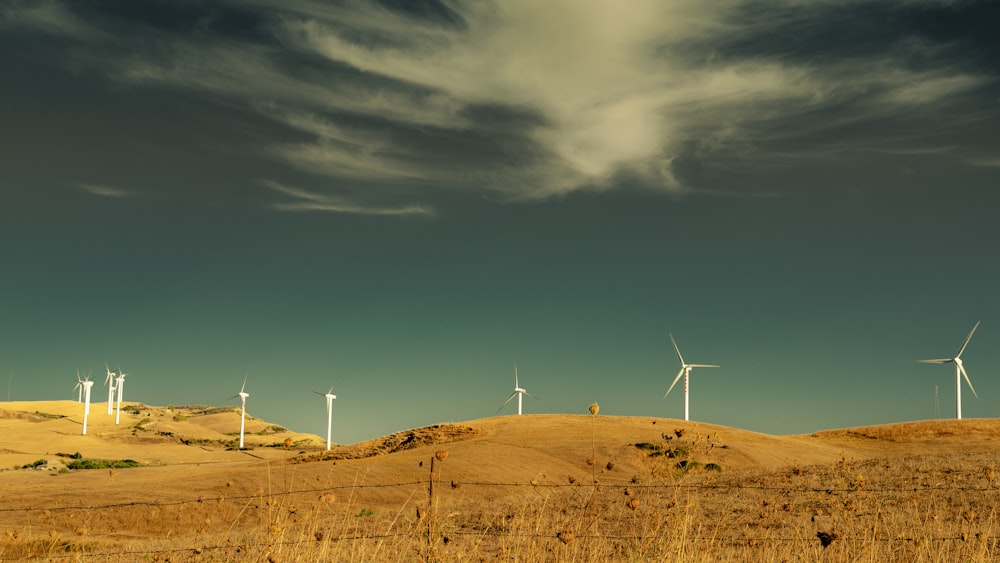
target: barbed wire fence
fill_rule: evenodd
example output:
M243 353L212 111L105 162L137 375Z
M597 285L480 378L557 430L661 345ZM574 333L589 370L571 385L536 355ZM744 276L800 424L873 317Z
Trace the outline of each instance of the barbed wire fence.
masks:
M856 486L787 486L750 483L684 482L660 483L617 482L613 483L565 483L462 481L460 487L486 487L537 490L628 490L635 492L715 491L720 492L758 491L794 495L833 495L859 493ZM0 514L29 513L51 514L77 511L94 512L134 508L173 507L188 505L259 500L304 495L319 495L347 490L357 493L367 489L400 489L428 487L433 480L429 479L369 484L358 483L236 495L202 496L190 499L116 502L90 505L72 504L41 506L0 506ZM78 559L100 559L179 554L197 555L208 552L245 550L260 547L260 542L250 543L232 543L163 549L123 549L96 551L75 550L66 554ZM980 495L998 495L1000 487L993 485L979 486L941 484L933 485L866 487L863 492L871 495L915 493L970 493ZM970 538L964 534L929 536L915 534L911 536L842 537L837 540L846 543L873 543L966 542ZM513 540L530 540L553 539L557 536L553 531L532 533L506 530L498 527L472 530L456 529L447 531L450 536L504 537ZM804 541L802 536L782 536L768 534L759 536L721 537L717 535L687 537L688 542L710 541L716 544L742 544L748 541L764 543L787 543ZM392 529L386 533L332 534L322 540L339 543L413 537L415 531ZM657 540L661 535L590 533L577 533L575 539L624 540ZM280 547L316 543L318 539L267 541L268 546ZM1000 535L990 534L977 537L978 541L1000 548ZM24 557L6 558L0 553L0 561L24 561ZM993 498L989 503L995 505L999 499ZM34 558L47 559L49 555Z

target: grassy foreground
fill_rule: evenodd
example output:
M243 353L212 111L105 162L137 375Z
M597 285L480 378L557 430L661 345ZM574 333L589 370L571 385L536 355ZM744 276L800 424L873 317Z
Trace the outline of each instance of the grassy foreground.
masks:
M602 448L594 437L588 453L574 452L548 466L532 467L533 478L502 480L490 467L503 461L477 456L475 447L439 446L415 450L403 469L388 480L373 471L375 460L342 462L320 455L257 465L260 481L236 479L191 488L189 495L167 500L152 487L146 495L125 499L112 496L117 481L136 469L94 470L91 482L101 481L111 500L105 503L65 496L62 502L44 506L15 502L2 505L1 560L104 561L475 561L494 560L539 561L655 560L674 561L992 561L1000 559L996 506L1000 487L997 477L998 454L995 449L973 448L968 451L884 456L816 464L729 470L711 461L728 446L708 433L691 432L642 442L632 441ZM334 471L352 471L353 483L332 478ZM470 465L480 471L457 470ZM564 471L567 462L578 470Z

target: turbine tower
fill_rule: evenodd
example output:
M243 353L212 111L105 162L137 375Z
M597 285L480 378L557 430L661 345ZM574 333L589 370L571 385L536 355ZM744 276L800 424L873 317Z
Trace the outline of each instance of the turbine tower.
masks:
M249 394L245 392L245 386L247 379L246 375L243 384L239 393L229 398L232 399L239 397L241 401L241 417L240 434L239 449L244 449L245 414L246 410L245 407L247 398Z
M331 448L332 413L332 401L338 397L332 393L334 386L332 386L326 394L315 391L313 392L326 398L327 422L327 440L326 449L328 452Z
M681 365L681 369L664 395L662 399L666 398L682 376L684 377L684 420L689 421L689 379L690 373L693 368L716 368L721 366L716 365L700 364L686 364L671 333L668 333L676 353Z
M962 361L961 356L979 325L980 321L976 323L959 349L957 354L952 358L946 358L922 360L917 360L921 363L940 364L954 363L956 375L956 419L962 419L961 400L961 381L963 376L974 396L978 397L965 368Z
M106 368L107 374L105 382L108 387L109 391L107 407L107 414L111 415L113 411L114 398L115 394L115 378L116 374L108 367L108 364L106 360Z
M89 379L89 377L81 382L84 392L84 414L82 431L82 435L87 435L87 430L88 420L90 409L91 390L94 382Z
M501 409L516 396L517 400L518 410L517 414L522 415L522 404L523 396L526 395L533 398L536 398L524 389L520 387L518 379L518 371L515 357L514 361L515 373L515 388L511 395L507 398L498 411Z
M124 379L128 374L123 371L119 366L117 373L117 408L115 418L115 424L118 425L120 420L121 404L122 403Z

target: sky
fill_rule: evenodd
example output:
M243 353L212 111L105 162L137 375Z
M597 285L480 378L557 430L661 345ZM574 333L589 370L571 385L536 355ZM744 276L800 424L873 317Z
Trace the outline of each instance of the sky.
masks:
M983 321L962 357L979 398L962 383L964 417L1000 417L1000 269L995 252L1000 236L1000 40L994 30L1000 5L993 0L635 0L469 1L157 0L5 0L0 5L0 372L12 400L74 399L77 369L103 382L105 361L128 372L124 399L154 405L231 405L245 377L249 414L295 430L325 435L325 393L334 383L333 441L347 444L414 427L516 413L515 400L498 410L513 388L515 357L527 413L584 413L595 400L604 414L683 418L683 387L662 398L680 368L668 335L673 334L687 362L721 365L691 373L691 419L785 436L827 429L955 416L955 369L914 360L952 357L977 321Z

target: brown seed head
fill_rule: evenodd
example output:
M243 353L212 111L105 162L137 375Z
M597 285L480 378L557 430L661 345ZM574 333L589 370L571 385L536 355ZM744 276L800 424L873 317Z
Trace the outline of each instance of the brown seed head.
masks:
M599 405L596 401L589 406L589 412L593 415L597 415L599 411Z
M443 462L447 459L448 455L448 451L444 450L440 450L435 453L435 457L439 462Z

